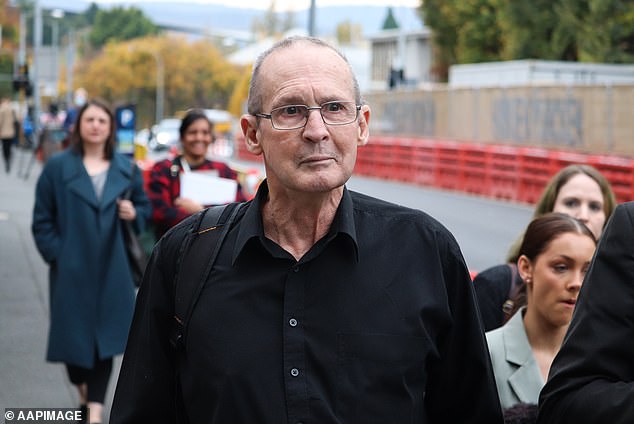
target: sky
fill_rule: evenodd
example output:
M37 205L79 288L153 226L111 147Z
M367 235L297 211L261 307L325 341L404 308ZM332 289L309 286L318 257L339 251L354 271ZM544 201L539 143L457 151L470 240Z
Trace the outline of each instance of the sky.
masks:
M316 0L316 6L351 5L367 5L416 7L420 6L421 0L393 0L389 1L383 0ZM270 2L265 0L241 0L237 2L234 0L186 0L189 2L193 2L205 4L217 4L235 7L262 9L266 9L270 6ZM277 11L296 10L302 10L310 7L310 0L274 0L275 2ZM133 2L121 0L92 0L99 4L123 4L147 2L159 2L162 0L137 0Z

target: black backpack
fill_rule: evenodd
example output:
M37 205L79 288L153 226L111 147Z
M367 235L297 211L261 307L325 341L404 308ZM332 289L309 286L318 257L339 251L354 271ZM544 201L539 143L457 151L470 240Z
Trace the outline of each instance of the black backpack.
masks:
M210 207L200 212L200 217L194 221L188 234L181 245L177 262L174 283L174 319L170 341L175 349L183 348L189 320L199 297L212 269L221 246L243 202L236 202L223 205Z

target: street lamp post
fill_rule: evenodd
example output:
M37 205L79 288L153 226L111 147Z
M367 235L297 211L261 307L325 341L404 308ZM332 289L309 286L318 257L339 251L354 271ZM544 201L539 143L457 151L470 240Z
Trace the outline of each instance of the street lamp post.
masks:
M310 36L315 36L315 24L316 4L316 0L311 0L311 2L309 11L308 28L308 32Z
M164 94L164 64L162 59L159 53L155 51L150 51L156 61L157 69L156 74L156 123L158 124L163 118Z
M50 15L52 19L52 39L51 41L53 49L53 78L55 82L54 92L57 94L57 86L59 79L59 36L59 21L63 18L65 14L63 10L59 9L55 9L51 11Z
M69 109L72 104L73 78L74 64L75 42L75 31L71 28L68 34L67 58L66 71L66 104Z
M40 113L41 109L40 86L39 76L40 74L40 66L41 62L39 57L42 44L42 18L41 7L39 1L35 0L34 5L34 32L33 55L33 113L33 132L37 141L40 129Z

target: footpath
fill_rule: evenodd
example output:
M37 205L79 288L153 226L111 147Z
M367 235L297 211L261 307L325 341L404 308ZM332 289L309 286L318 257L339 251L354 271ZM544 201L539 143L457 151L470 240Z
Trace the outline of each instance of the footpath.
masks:
M4 163L0 164L0 413L4 414L6 408L73 408L78 406L79 399L74 387L69 381L63 364L45 362L49 323L49 301L48 268L36 249L30 230L36 183L42 167L40 162L32 160L32 151L13 148L12 170L8 175L4 171ZM104 423L108 422L110 409L121 362L121 356L115 358L112 376L108 388L104 411ZM246 169L262 165L237 162L232 164Z
M47 363L45 359L49 318L48 268L36 250L30 229L36 181L41 171L41 163L35 162L27 178L22 177L31 157L31 151L14 150L16 157L10 174L4 174L4 167L0 165L0 413L6 408L63 408L78 407L78 397L74 387L69 383L63 365ZM442 220L455 235L463 250L468 263L478 269L495 264L500 253L511 243L530 219L533 210L526 206L427 189L422 187L354 176L348 184L351 189L425 211ZM110 408L122 357L116 357L104 411L104 422L108 422ZM261 164L229 160L231 166L243 169L257 169L263 172ZM481 241L488 240L485 247Z
M0 400L0 411L4 416L5 408L69 408L78 406L78 398L75 388L69 383L64 365L45 362L49 321L48 268L37 251L30 230L34 200L35 185L41 170L41 164L35 161L27 178L23 177L31 157L31 151L14 148L13 166L9 174L4 173L4 163L0 168ZM104 422L108 422L108 415L121 358L116 359L107 397Z

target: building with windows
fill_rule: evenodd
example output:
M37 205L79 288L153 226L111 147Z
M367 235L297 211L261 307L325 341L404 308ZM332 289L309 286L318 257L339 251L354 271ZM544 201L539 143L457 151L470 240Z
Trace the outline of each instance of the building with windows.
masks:
M634 65L618 64L573 62L538 60L515 60L511 61L451 65L449 72L449 86L454 87L497 87L543 85L591 85L602 84L606 85L629 84L634 84Z
M396 86L417 87L422 83L434 82L432 74L432 61L431 30L426 27L415 30L408 30L395 29L383 30L370 38L371 50L370 90L385 90Z

